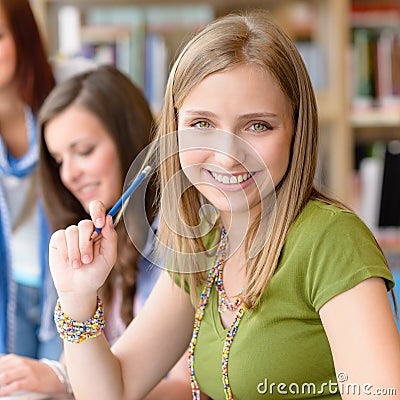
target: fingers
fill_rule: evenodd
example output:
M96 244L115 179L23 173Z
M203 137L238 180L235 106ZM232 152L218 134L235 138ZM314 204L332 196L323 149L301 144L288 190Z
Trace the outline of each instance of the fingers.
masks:
M0 362L0 396L11 394L18 391L25 390L28 388L28 380L26 379L30 374L29 366L23 357L19 357L13 354L9 354L11 355L2 356Z
M80 260L81 256L79 249L79 233L78 228L75 224L66 228L65 233L65 238L68 254L69 265L73 268L79 268L81 264Z
M116 232L114 228L113 219L110 215L107 215L105 220L105 224L102 230L102 235L105 239L109 239L116 235Z
M100 255L104 256L107 261L110 265L114 265L117 257L117 234L114 228L113 224L113 220L111 216L107 215L105 220L105 224L102 230L101 236L101 240L97 242L95 239L95 244L99 243L101 246L97 246L97 250Z
M80 267L84 264L90 264L94 259L95 255L94 250L103 248L99 242L112 242L109 249L106 253L111 255L112 258L116 241L116 233L113 226L113 221L111 216L106 216L103 214L104 221L102 225L102 233L98 240L91 240L92 235L94 228L94 223L89 220L81 220L78 225L72 225L63 230L56 231L52 236L50 240L50 254L51 264L55 264L57 259L61 259L62 263L75 269ZM95 216L97 211L93 211ZM98 202L102 206L100 202Z
M96 228L103 228L103 227L105 223L105 217L106 209L102 202L101 202L97 200L90 202L89 207L89 209L90 215L94 224Z
M68 264L69 260L68 259L68 251L65 239L65 231L63 230L58 230L51 236L49 245L50 251L50 256L56 252L57 252L59 256L65 264Z
M55 251L57 252L59 257L63 260L63 262L73 268L78 268L83 264L89 264L93 259L93 242L89 241L94 228L93 226L93 222L89 220L84 220L79 222L78 226L72 225L63 230L59 230L52 235L50 242L50 254Z
M84 220L79 222L78 226L79 232L79 238L78 243L80 251L80 259L83 264L88 264L92 261L93 257L93 243L91 243L91 237L93 230L93 222L88 220Z
M18 392L28 389L28 383L26 379L19 379L17 380L12 381L8 384L5 384L0 386L0 396L5 396Z

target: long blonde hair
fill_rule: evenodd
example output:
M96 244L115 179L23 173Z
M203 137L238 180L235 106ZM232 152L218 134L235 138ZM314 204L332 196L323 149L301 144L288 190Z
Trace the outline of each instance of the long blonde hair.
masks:
M162 189L172 177L179 173L180 167L177 149L178 143L177 135L168 134L176 131L180 108L189 92L205 78L211 74L231 69L239 65L251 63L259 66L273 76L291 105L294 130L291 148L291 158L284 178L276 189L276 214L271 233L263 250L247 262L246 269L246 276L243 293L246 306L252 308L256 306L266 286L274 273L288 230L309 199L316 198L329 203L335 202L320 193L314 186L318 147L318 121L316 101L312 86L304 64L294 44L273 20L267 11L257 10L242 14L232 14L215 21L194 37L184 48L172 68L167 85L163 112L161 116L156 140L160 138L159 155L163 161L160 165L160 184ZM185 177L180 173L176 185L165 193L160 189L164 205L159 230L160 241L169 247L179 251L198 253L205 250L202 238L189 239L189 235L176 234L169 229L165 220L183 220L188 232L201 222L198 211L201 205L198 191L193 185L185 190ZM187 277L192 296L204 278L204 273L198 272ZM256 236L257 220L250 228L245 243L247 252ZM177 263L173 270L180 271L184 270L184 266L179 266L180 259L178 254L172 262Z

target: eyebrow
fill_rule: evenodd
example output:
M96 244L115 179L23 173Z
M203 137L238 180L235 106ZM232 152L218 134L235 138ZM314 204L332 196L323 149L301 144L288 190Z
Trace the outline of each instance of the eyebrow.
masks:
M238 116L239 119L244 119L265 118L278 118L277 114L265 112L256 112L252 113L248 113L244 114ZM190 110L186 110L183 114L186 116L201 116L206 117L215 118L218 116L212 112L204 110L188 109Z
M199 115L207 117L215 118L216 116L217 115L209 111L201 110L195 110L197 109L189 110L191 109L184 111L184 115L193 116L199 116ZM179 113L180 114L181 114L180 110Z

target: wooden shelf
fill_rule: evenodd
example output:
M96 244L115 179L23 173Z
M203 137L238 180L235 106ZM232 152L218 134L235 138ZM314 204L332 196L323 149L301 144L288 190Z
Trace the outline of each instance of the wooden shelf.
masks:
M378 128L400 128L400 112L386 112L378 110L371 110L360 113L352 113L350 121L352 128Z

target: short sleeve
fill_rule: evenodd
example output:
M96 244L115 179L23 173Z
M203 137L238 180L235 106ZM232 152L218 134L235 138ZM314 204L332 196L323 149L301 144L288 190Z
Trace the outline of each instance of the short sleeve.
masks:
M373 277L380 277L384 279L388 290L393 289L394 281L382 252L371 232L361 220L353 213L346 211L340 210L329 217L328 223L324 224L324 228L312 247L306 279L306 288L309 299L317 311L328 301L337 295L351 289L364 280Z

